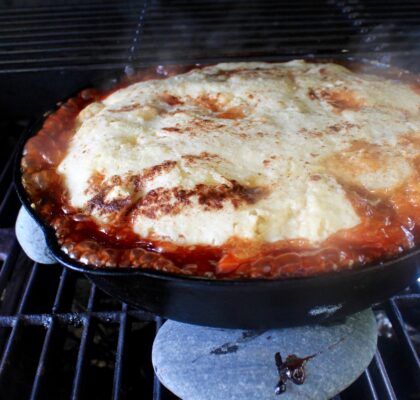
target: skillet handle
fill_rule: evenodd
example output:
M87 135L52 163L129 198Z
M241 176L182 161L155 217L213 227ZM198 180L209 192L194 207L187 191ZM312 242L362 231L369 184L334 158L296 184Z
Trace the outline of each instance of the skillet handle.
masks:
M20 209L15 226L16 237L20 245L29 258L38 263L45 264L54 264L57 262L51 254L47 247L45 237L43 231L36 222L30 215L23 206Z

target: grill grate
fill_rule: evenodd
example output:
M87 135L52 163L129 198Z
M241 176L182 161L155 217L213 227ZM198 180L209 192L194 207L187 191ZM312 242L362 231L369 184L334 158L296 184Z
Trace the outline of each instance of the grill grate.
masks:
M212 62L221 60L282 59L293 57L337 57L358 56L397 64L418 71L420 6L416 1L388 1L328 0L316 3L306 0L293 4L271 0L262 3L245 0L233 3L177 0L171 2L143 0L137 1L89 3L73 2L70 6L63 1L40 6L29 0L26 7L3 8L0 17L0 84L3 89L0 98L0 126L3 141L0 156L0 390L2 398L30 399L95 398L132 399L139 397L157 400L175 399L158 382L151 367L150 354L153 338L163 322L159 318L116 301L97 289L83 276L56 265L49 266L32 263L21 251L12 231L19 204L11 184L11 166L13 149L24 126L45 108L100 76L141 66L162 63ZM420 392L420 287L415 283L410 289L377 308L380 333L377 352L370 366L354 384L335 399L402 399L418 397Z
M139 9L143 6L141 2L127 3L122 4L118 3L108 4L76 5L70 8L64 7L56 7L25 10L17 10L0 15L0 33L2 40L0 44L0 73L22 72L78 67L88 64L89 69L95 66L121 67L126 60L129 50L128 44L136 29Z

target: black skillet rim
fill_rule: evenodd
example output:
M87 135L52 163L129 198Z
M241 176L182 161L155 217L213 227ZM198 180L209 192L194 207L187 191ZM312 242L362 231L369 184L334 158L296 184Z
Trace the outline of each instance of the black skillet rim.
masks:
M33 123L28 126L17 144L13 168L13 181L19 199L26 210L42 230L46 240L47 246L53 256L58 262L66 267L81 273L110 277L114 276L137 275L167 280L205 285L229 286L242 285L252 285L259 284L269 286L274 286L291 284L297 281L314 282L329 279L345 279L349 276L355 276L359 274L373 273L386 268L392 268L395 263L420 254L420 246L416 246L400 255L379 263L367 264L356 268L325 273L308 277L288 278L271 278L265 279L261 278L227 279L212 279L195 276L177 274L144 268L116 267L89 267L72 259L62 251L56 239L54 229L46 224L31 206L22 183L21 161L25 144L29 138L36 135L47 117L56 111L63 102L62 100L45 112ZM357 59L350 57L346 61L359 63L375 68L390 68L390 65L379 63L364 59ZM113 75L110 79L103 80L98 84L89 85L85 88L109 86L110 81L114 84L120 80ZM313 59L305 59L309 62L326 62L335 60ZM80 93L82 89L65 98L64 102Z

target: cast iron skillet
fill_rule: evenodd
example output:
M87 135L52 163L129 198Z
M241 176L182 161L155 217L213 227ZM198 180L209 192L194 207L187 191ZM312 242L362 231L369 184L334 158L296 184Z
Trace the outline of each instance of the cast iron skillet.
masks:
M276 280L211 280L171 274L158 271L121 268L91 269L73 260L60 250L54 231L41 220L31 207L22 184L22 177L20 168L22 151L26 140L38 132L47 114L26 131L19 145L14 167L14 180L18 195L23 205L43 230L50 251L60 264L84 274L100 288L109 294L133 306L170 319L196 324L229 328L260 328L279 327L333 321L369 307L373 304L382 301L401 290L417 278L416 259L420 252L418 247L393 260L378 264L365 266L359 269L343 271L313 277Z

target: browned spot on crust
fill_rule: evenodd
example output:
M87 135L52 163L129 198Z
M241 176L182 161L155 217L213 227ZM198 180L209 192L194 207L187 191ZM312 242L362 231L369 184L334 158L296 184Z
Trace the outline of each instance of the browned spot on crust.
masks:
M182 158L183 159L187 161L187 163L193 163L199 161L213 161L220 158L217 154L214 154L206 152L201 152L200 154L196 155L183 155Z
M191 190L184 189L177 187L168 189L164 188L158 188L151 191L138 202L135 212L153 219L157 218L164 215L175 215L181 212L187 206L191 204L191 198L196 197L198 202L206 212L223 208L225 202L230 202L236 208L243 204L254 204L260 199L268 194L268 189L261 187L246 187L233 180L228 185L224 184L211 186L203 184L198 184Z
M192 135L196 135L199 133L207 132L211 132L215 130L219 130L225 127L225 124L220 124L217 120L206 118L195 118L188 122L188 126L183 127L183 131L187 132Z
M112 113L127 112L137 109L141 108L142 106L142 105L138 103L133 103L135 104L130 104L119 108L117 109L109 109L108 111Z
M317 137L321 137L323 136L323 132L319 131L315 129L309 130L305 128L301 128L299 131L299 133L300 133L307 136Z
M412 164L415 170L420 177L420 155L417 156L413 158L415 159L412 160Z
M310 175L309 179L312 181L319 181L321 178L321 176L316 174L312 175Z
M347 121L346 121L341 124L347 129L358 128L360 129L360 125L351 123Z
M340 124L336 124L328 126L328 130L333 131L331 132L337 133L342 129L342 125Z
M360 127L357 125L346 121L344 122L335 124L327 126L327 131L329 131L329 133L337 133L341 131L341 130L354 128L356 127Z
M109 201L106 200L107 195L111 192L112 189L123 184L122 178L118 176L111 177L108 182L104 182L104 176L98 172L89 179L91 185L88 191L96 193L88 202L86 208L90 213L94 209L101 214L106 213L113 213L118 212L127 207L131 202L131 196L116 199Z
M243 203L250 204L254 204L268 194L268 189L261 187L246 187L233 180L232 180L230 186L226 185L209 186L203 185L197 185L199 204L204 205L205 209L222 208L224 201L230 201L236 209L238 207Z
M217 98L212 96L207 95L203 95L196 98L195 101L196 104L213 112L220 112L222 111L222 107Z
M103 181L104 181L105 177L104 175L98 172L97 172L90 177L88 181L89 185L89 187L85 192L86 195L89 192L96 192L100 190L100 186Z
M134 214L138 213L152 219L154 219L164 215L176 215L186 206L191 204L188 193L189 192L184 189L176 187L171 189L159 188L151 191L139 201Z
M356 93L350 90L322 90L319 95L332 106L336 112L341 112L345 110L358 111L364 106L364 102L361 98L356 95Z
M173 168L174 169L178 162L171 160L167 160L162 163L149 168L144 169L141 174L133 176L130 178L134 185L136 191L141 189L146 181L154 180L157 176L170 172Z
M91 185L88 192L94 193L93 197L88 201L86 209L89 213L95 210L100 214L109 213L107 214L118 213L126 209L134 203L134 194L138 193L141 189L146 181L152 180L158 176L167 173L177 165L177 161L165 161L165 162L143 170L142 174L130 176L124 179L119 176L112 176L108 181L104 182L104 175L97 173L90 178ZM107 198L108 194L115 188L120 186L131 189L133 191L133 195L130 195L123 198L119 198L108 201Z
M329 171L342 180L353 185L359 185L358 176L364 173L369 173L378 171L384 167L389 161L389 155L383 146L375 144L362 140L354 140L346 150L331 155L324 159L323 164L327 167Z
M263 160L263 165L267 167L269 164L270 166L270 160Z
M405 146L412 146L420 149L420 133L416 132L412 133L409 133L401 135L398 140L399 144Z
M319 99L318 95L316 93L313 88L309 88L308 92L307 93L308 97L312 100L315 100Z
M219 118L230 119L237 119L244 118L245 115L240 107L232 107L223 112L217 113L217 117Z
M168 93L164 93L160 95L159 98L166 103L171 106L181 105L184 104L177 96L172 95Z
M105 213L111 213L118 212L122 210L128 206L131 202L130 196L121 199L117 199L109 201L105 200L108 191L105 189L88 201L87 209L90 213L95 208L100 214Z
M322 99L332 106L335 112L339 113L345 110L359 111L364 105L364 101L354 92L350 90L346 89L338 89L334 90L322 89L318 93L312 88L310 88L307 93L309 98L312 100L318 100Z
M193 100L197 105L210 111L216 114L216 117L224 119L236 119L243 118L245 115L241 107L235 106L237 107L232 107L225 109L225 102L220 98L220 94L212 96L208 95L204 95L200 96Z
M375 144L362 140L353 140L350 147L347 151L350 157L350 158L354 158L354 163L358 165L359 169L362 173L363 170L375 171L379 170L382 166L384 161L385 156L383 147L379 145Z
M159 109L158 111L158 115L162 117L165 116L172 116L178 114L182 112L182 110L178 109L171 110L171 111L163 109Z
M168 132L180 132L181 130L180 128L174 127L165 127L161 129Z

